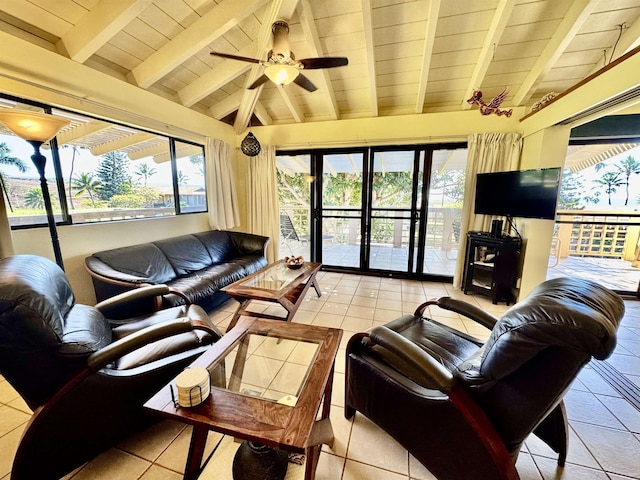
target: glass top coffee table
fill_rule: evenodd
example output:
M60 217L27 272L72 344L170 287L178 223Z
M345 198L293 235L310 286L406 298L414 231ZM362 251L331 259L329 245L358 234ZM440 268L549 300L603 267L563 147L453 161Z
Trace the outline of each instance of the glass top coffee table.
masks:
M177 389L174 379L145 404L145 408L167 418L194 425L184 478L194 480L199 476L208 431L212 430L260 445L306 455L305 480L314 479L321 444L333 444L333 433L329 418L334 362L343 331L339 329L245 317L190 366L208 369L211 379L211 389L209 397L196 407L181 407L176 403ZM317 413L322 403L322 412L318 419Z
M321 292L317 282L316 276L322 265L315 262L306 262L298 269L289 269L283 260L279 260L244 278L221 289L239 302L240 304L227 329L231 329L242 315L280 320L290 321L302 302L309 287L313 286L317 295L321 297ZM246 310L252 300L258 300L277 303L286 309L286 316L282 317Z

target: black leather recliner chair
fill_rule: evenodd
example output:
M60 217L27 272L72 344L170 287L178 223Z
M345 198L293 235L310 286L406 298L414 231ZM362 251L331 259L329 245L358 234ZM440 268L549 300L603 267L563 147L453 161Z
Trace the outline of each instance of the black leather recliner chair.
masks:
M528 297L511 308L499 319L468 303L447 297L421 305L413 315L406 315L387 324L351 338L347 348L345 416L350 419L358 410L391 435L440 480L483 479L519 479L515 464L522 443L533 432L559 454L558 464L563 465L567 453L568 427L562 398L581 369L593 357L601 360L608 357L615 347L617 327L624 313L624 304L619 296L591 281L563 278L543 282ZM486 343L425 317L427 308L441 308L461 314L492 330Z
M128 302L175 292L162 285L141 288L104 301L94 307L77 303L64 272L50 260L33 255L17 255L0 260L0 372L35 412L23 435L14 460L11 478L15 480L58 479L124 437L142 429L157 420L143 411L143 403L186 367L212 343L222 335L201 308L194 305L181 306L126 319L107 319L111 311L121 311Z

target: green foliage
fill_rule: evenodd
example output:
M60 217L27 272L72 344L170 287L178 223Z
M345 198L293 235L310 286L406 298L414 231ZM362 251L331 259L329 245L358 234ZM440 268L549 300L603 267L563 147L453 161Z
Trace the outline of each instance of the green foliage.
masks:
M583 179L579 176L567 169L563 172L562 181L560 187L557 206L558 210L580 210L585 208L584 203L589 202L596 204L599 202L599 198L600 192L592 192L594 195L585 195L585 189Z
M110 152L102 156L102 160L98 166L96 173L103 187L98 193L100 200L109 200L115 195L126 195L132 193L131 178L128 171L129 162L125 153L117 151L115 152Z
M593 181L595 183L605 188L605 192L608 196L608 204L611 205L611 195L616 192L618 187L624 184L624 180L620 179L620 172L607 172L602 175L602 177Z
M277 168L276 173L278 189L278 195L279 201L281 206L290 205L309 207L310 184L307 180L307 175L299 173L289 176Z
M620 161L616 166L619 173L623 176L626 194L624 206L628 205L629 195L629 181L632 174L636 174L636 175L640 173L640 162L636 161L633 156L629 156L625 159Z
M72 188L76 190L75 197L79 197L86 193L89 195L91 202L93 208L96 208L95 200L93 195L98 195L102 189L102 186L100 182L94 178L92 174L82 173L74 179L72 183Z
M16 167L19 171L25 173L28 169L28 167L24 161L18 158L11 155L11 151L7 144L3 142L0 142L0 164L5 165L10 165Z
M142 163L137 166L137 169L133 172L138 178L142 178L144 186L146 187L148 179L157 173L157 169L148 165L147 163Z
M112 196L109 202L109 208L152 208L162 197L161 193L156 189L152 187L138 187L134 193L117 195Z
M25 206L31 208L40 210L44 210L45 206L44 201L42 190L40 187L33 187L26 192L25 197Z

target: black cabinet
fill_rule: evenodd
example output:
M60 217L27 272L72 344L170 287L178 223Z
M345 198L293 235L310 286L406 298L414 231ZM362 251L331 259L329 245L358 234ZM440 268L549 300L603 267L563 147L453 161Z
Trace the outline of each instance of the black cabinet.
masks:
M508 305L515 300L514 290L517 278L516 273L521 245L519 238L513 237L491 237L488 232L468 232L463 282L463 292L466 294L470 292L477 292L490 296L493 304L503 301Z

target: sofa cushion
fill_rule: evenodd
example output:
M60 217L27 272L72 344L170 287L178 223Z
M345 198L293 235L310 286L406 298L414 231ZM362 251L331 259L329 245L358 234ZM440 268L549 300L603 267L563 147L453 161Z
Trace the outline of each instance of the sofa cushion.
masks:
M211 258L211 264L215 264L223 262L237 255L237 252L227 232L219 230L213 230L211 231L196 233L193 236L197 238L204 246L207 250Z
M204 246L197 238L192 235L185 235L153 242L165 255L173 267L178 276L187 275L202 269L211 264L211 258Z
M179 290L187 296L194 303L198 304L200 300L205 299L219 291L223 287L228 285L244 277L245 273L242 267L232 262L210 266L189 276L181 277L169 283L168 285Z
M244 255L233 260L233 264L234 263L240 266L244 269L246 276L251 274L266 266L267 262L264 256L260 255Z
M95 253L92 255L110 266L115 270L145 279L148 283L155 284L160 284L165 283L175 278L176 274L171 264L161 250L155 245L151 243L141 244L113 249Z

